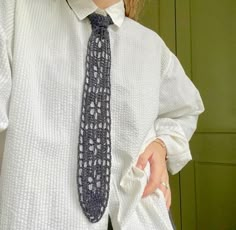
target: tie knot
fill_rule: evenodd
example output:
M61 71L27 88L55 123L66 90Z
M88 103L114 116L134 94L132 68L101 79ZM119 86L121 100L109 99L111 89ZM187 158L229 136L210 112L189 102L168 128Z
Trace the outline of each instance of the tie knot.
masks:
M109 15L105 16L102 15L94 12L95 13L90 14L88 17L92 26L93 29L99 27L107 28L110 24L113 24L113 22L110 16Z

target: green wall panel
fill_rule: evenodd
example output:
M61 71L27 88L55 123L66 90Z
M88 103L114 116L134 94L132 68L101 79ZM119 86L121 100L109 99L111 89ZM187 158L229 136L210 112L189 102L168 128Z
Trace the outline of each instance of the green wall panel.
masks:
M236 206L236 189L235 182L236 174L235 165L230 165L226 167L224 164L212 164L198 163L196 166L196 184L197 188L198 188L196 192L198 229L205 230L235 230L236 228L235 214Z
M191 141L191 149L194 161L183 169L180 175L182 229L185 230L193 229L200 230L236 229L235 207L236 199L236 183L235 181L236 171L236 93L235 89L236 81L234 67L235 69L236 51L236 1L230 0L221 1L207 0L176 0L176 40L177 54L187 73L199 90L204 102L206 110L199 120L197 133L193 137Z
M192 76L196 85L198 86L204 99L206 110L205 114L201 118L199 125L199 130L206 132L236 132L236 104L234 98L236 98L236 92L235 87L236 83L235 70L236 36L236 0L227 0L221 1L217 0L191 0L191 32L192 54Z
M236 167L236 134L232 133L229 134L225 133L198 133L196 134L195 134L191 141L191 146L193 150L194 148L193 155L194 159L199 162L219 163L224 164L234 164ZM235 181L235 185L236 187L236 183Z

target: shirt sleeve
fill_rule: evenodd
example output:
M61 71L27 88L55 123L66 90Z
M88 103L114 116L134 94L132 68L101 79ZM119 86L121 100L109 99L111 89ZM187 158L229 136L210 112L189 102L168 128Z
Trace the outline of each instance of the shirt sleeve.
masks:
M163 52L162 69L159 99L159 113L157 118L154 123L153 134L149 134L149 142L157 138L161 139L165 143L167 150L167 166L170 173L175 174L179 172L192 158L189 145L189 141L197 127L198 116L204 111L204 106L199 92L192 82L188 77L178 59L165 45L164 47L165 51Z
M0 23L0 132L8 128L8 107L10 96L12 84L11 73L10 63L9 61L7 49L7 39L3 29L1 25L1 20Z

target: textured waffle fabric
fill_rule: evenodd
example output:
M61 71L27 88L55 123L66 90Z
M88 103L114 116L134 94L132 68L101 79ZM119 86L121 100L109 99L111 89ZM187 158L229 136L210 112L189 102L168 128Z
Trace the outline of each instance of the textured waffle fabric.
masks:
M159 190L142 200L141 196L150 172L148 167L141 171L134 167L139 156L150 142L158 137L165 141L168 151L168 168L171 173L178 173L191 158L188 142L196 127L198 116L203 110L203 104L198 91L187 76L176 56L171 52L157 33L124 15L123 0L105 10L115 23L108 27L111 51L111 124L111 143L112 163L110 185L110 194L106 210L99 222L91 223L85 216L78 200L77 175L78 138L79 134L82 96L85 76L85 66L88 40L91 34L91 26L87 16L97 9L92 0L68 0L70 7L65 0L16 0L0 0L0 131L6 130L6 139L2 162L0 181L0 230L103 230L107 228L109 213L114 230L154 230L169 230L170 223L162 194Z
M110 83L111 54L109 34L107 27L113 22L109 15L105 16L95 13L88 16L92 27L92 32L88 42L86 61L86 73L83 92L80 131L79 136L78 159L78 175L77 179L79 196L80 203L84 213L92 223L94 223L100 220L105 212L108 202L110 185L111 163L111 140L110 136L111 128L110 103L111 90Z

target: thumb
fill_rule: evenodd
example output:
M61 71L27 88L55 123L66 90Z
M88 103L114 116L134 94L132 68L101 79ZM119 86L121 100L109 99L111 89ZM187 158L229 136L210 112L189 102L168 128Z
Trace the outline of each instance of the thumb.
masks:
M151 152L146 150L145 152L144 152L140 155L136 164L136 167L140 168L142 171L146 166L148 161L151 156L152 153Z

